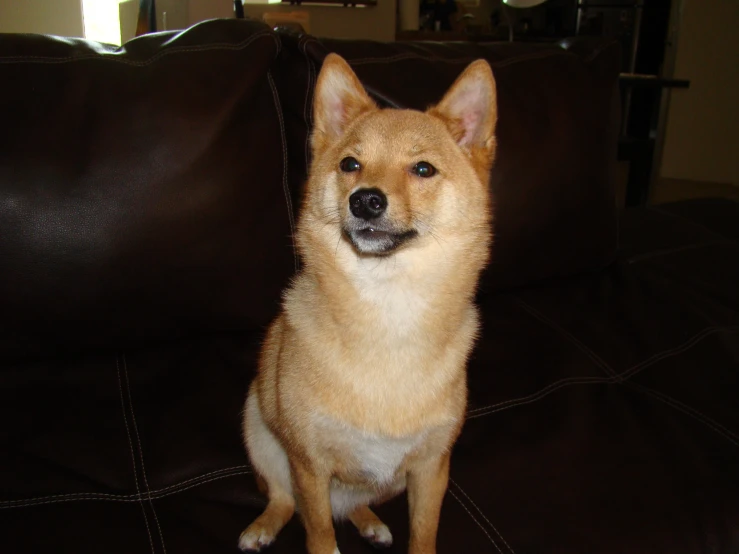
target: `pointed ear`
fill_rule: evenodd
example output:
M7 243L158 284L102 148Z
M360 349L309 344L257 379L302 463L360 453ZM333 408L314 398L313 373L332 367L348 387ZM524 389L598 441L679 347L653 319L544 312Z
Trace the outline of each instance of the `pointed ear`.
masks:
M314 97L314 146L318 142L337 140L344 133L348 124L361 114L369 110L376 109L376 105L368 95L356 75L345 60L336 54L332 53L326 57L318 77Z
M430 109L430 113L439 117L445 122L452 135L459 145L465 149L480 148L491 149L494 145L494 133L497 120L497 98L495 81L489 64L484 60L477 60L468 66L452 85L439 104Z

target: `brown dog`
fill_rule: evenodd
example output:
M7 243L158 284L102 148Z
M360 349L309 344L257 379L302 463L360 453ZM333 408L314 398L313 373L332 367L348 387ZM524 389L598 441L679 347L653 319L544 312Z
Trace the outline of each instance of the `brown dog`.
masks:
M379 547L393 542L389 530L368 507L408 489L410 512L410 554L434 554L440 509L448 481L450 451L462 427L466 405L466 362L478 329L478 314L473 302L479 276L488 259L491 236L488 179L495 152L496 92L492 72L485 61L471 63L437 106L425 111L378 109L345 61L333 53L326 58L317 83L314 106L313 161L296 238L305 265L285 294L282 312L269 329L261 355L259 371L246 400L244 425L245 443L256 472L270 499L266 510L241 534L239 548L255 552L272 543L297 506L307 533L309 554L338 554L332 518L348 517L366 539Z

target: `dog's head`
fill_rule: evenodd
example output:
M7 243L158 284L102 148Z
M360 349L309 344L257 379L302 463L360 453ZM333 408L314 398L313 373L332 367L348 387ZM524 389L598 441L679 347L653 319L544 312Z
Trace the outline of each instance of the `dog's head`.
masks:
M317 223L339 232L359 256L388 256L400 250L473 230L489 235L488 176L495 154L494 130L497 118L495 82L489 65L481 59L469 65L438 104L424 112L411 110L379 109L369 96L348 64L339 55L331 54L325 60L317 82L314 102L313 161L307 188L307 209Z

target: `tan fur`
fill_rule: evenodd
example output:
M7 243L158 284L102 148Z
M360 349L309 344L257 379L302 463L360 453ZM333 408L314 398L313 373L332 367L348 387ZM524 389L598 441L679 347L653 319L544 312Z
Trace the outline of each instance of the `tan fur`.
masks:
M479 275L488 260L490 239L488 175L494 156L495 86L488 64L479 61L471 64L438 105L424 113L407 110L380 110L374 105L345 61L329 54L319 77L314 107L316 126L312 140L314 157L296 239L305 266L285 293L283 311L271 325L264 343L258 372L246 403L244 427L246 445L257 474L266 482L270 501L266 511L241 535L241 549L258 550L271 542L297 506L306 529L309 554L338 554L331 517L348 517L368 540L382 545L392 540L387 529L367 507L408 489L411 524L410 554L434 554L440 506L447 486L450 451L460 431L466 406L466 362L478 329L478 316L473 301ZM400 231L414 230L418 235L381 256L359 250L341 233L351 216L348 198L355 190L377 187L387 196L387 224ZM439 170L437 176L424 180L410 171L419 160L429 162ZM339 171L340 160L351 155L361 162L362 170L349 173Z

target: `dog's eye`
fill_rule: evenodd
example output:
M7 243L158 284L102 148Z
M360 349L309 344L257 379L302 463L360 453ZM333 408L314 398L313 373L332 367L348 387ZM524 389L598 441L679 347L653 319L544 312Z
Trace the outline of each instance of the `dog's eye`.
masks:
M427 178L431 177L436 174L437 171L434 166L427 162L423 161L418 163L412 168L412 172L416 175L423 178Z
M349 172L353 172L358 171L361 167L359 161L352 157L347 157L340 161L340 167L341 171L349 173Z

